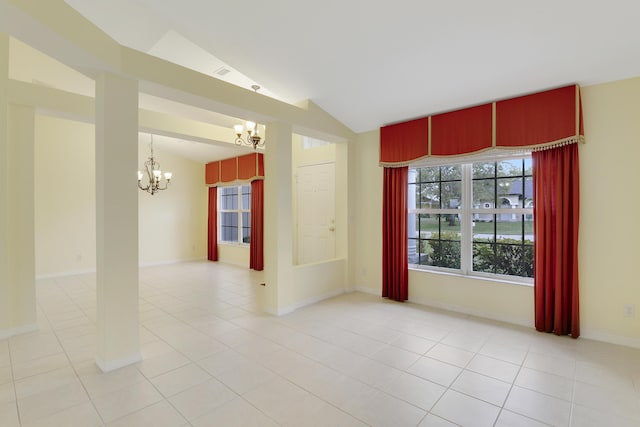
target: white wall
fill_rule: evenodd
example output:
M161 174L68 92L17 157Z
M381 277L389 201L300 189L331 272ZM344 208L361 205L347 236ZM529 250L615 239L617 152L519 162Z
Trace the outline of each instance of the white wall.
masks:
M95 210L95 168L94 125L41 115L36 115L35 181L36 273L38 277L69 274L95 270L96 215ZM204 182L204 165L156 149L156 157L164 168L173 172L174 176L170 189L152 196L139 191L139 214L140 264L145 265L206 258L207 192ZM148 139L143 136L143 142L139 146L139 159L140 168L148 155ZM135 185L135 171L131 171L132 185Z
M635 185L640 181L640 169L637 164L640 151L640 78L582 88L586 143L580 146L581 200L579 263L582 336L640 347L640 311L634 317L623 317L624 304L631 304L640 310L640 289L637 276L637 265L640 253L640 222L637 218L640 210L640 198L636 197ZM418 271L409 271L409 299L413 301L521 324L533 326L533 287ZM381 295L382 168L378 166L379 131L360 134L352 148L356 157L350 164L357 205L350 214L351 223L356 227L351 245L356 245L355 261L350 267L357 289Z

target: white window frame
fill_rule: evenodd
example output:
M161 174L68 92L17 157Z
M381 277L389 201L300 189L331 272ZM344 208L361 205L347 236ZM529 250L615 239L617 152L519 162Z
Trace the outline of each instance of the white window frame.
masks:
M250 243L244 243L243 240L243 217L242 213L247 213L251 214L250 208L244 208L242 201L242 187L249 186L249 195L251 198L251 185L246 183L238 184L222 186L219 186L218 197L218 226L217 235L219 244L228 245L250 246ZM222 240L222 213L236 213L238 217L238 232L237 241L230 241ZM237 188L238 205L238 209L223 209L222 199L223 195L221 189L228 188L233 188ZM250 230L251 226L250 222L247 226Z
M482 214L496 215L505 214L533 215L533 208L473 208L473 196L472 192L473 180L473 163L488 163L524 159L531 155L521 155L491 159L486 158L446 163L441 161L436 164L420 164L410 165L408 169L414 169L443 166L461 165L461 204L460 208L437 209L433 208L408 208L408 214L425 214L442 215L451 214L458 215L460 219L460 269L409 263L409 268L413 269L456 274L472 277L529 285L533 285L533 278L474 271L473 266L473 214Z

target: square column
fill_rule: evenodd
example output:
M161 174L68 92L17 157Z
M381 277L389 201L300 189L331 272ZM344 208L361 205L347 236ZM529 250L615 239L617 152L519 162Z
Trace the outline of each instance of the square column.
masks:
M138 270L138 191L136 177L138 157L138 81L108 73L101 73L96 81L96 232L97 326L97 345L96 364L106 372L140 361L139 342L139 323L138 300L139 295Z
M292 195L292 130L291 125L282 123L267 123L266 128L266 151L264 156L265 172L264 191L264 264L266 291L265 310L272 314L280 315L292 310L293 300L293 248Z
M0 169L1 173L0 180L0 339L37 329L35 278L34 174L34 134L35 112L32 107L7 105L8 64L9 60L9 37L5 34L0 34Z

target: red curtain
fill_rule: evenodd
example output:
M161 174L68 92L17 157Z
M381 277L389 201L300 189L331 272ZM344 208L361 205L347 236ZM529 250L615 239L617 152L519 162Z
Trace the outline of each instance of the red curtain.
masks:
M579 172L578 143L535 152L533 156L535 244L534 264L535 268L534 291L535 297L535 326L538 331L551 332L558 335L570 335L576 339L580 334L579 318L578 265L579 188Z
M408 249L407 245L408 239L407 217L408 209L407 202L408 180L408 166L399 168L384 168L383 197L383 254L382 258L383 268L383 283L382 296L398 301L404 301L408 299Z
M208 221L208 260L213 261L218 261L217 233L217 187L209 187L209 198Z
M258 271L262 271L264 266L263 257L263 228L264 206L264 180L254 180L251 184L251 214L250 259L250 268Z

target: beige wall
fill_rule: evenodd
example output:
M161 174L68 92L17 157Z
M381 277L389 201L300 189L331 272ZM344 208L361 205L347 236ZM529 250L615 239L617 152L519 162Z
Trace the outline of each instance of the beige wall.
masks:
M637 265L640 259L640 200L637 186L640 181L640 169L637 162L640 157L640 77L622 81L585 87L582 91L586 144L580 147L581 189L580 250L581 324L585 335L592 335L597 338L614 340L616 336L629 338L640 348L640 311L633 318L623 316L624 304L633 304L640 310L640 290Z
M152 196L145 192L139 191L139 231L140 265L146 265L206 258L207 244L207 226L208 190L204 183L204 165L200 163L171 154L154 147L154 155L164 170L173 172L172 182L169 188ZM148 141L143 134L143 142L139 144L138 161L140 169L149 156Z
M640 203L635 186L640 180L640 169L637 164L640 152L640 78L582 88L582 95L586 137L587 143L580 146L581 190L581 205L579 257L580 261L581 324L583 337L592 338L640 347L640 312L631 318L623 316L624 304L633 304L640 310L640 287L638 283L636 264L640 258L640 223L637 219ZM533 325L533 289L526 286L411 270L409 278L409 297L412 301L525 325ZM377 131L359 135L352 149L358 160L351 163L350 173L357 174L354 182L356 209L349 214L355 227L356 262L350 267L357 288L364 291L381 294L381 217L382 169L378 165L378 151L379 135Z
M95 166L94 125L90 124L38 115L36 119L35 175L36 275L40 277L94 271L96 259ZM139 213L140 265L146 265L206 258L207 192L204 182L204 165L161 151L156 147L154 151L162 166L175 175L170 189L153 196L139 191ZM148 141L143 137L143 143L139 144L139 165L143 163L148 155ZM132 171L132 185L135 185L135 171Z

